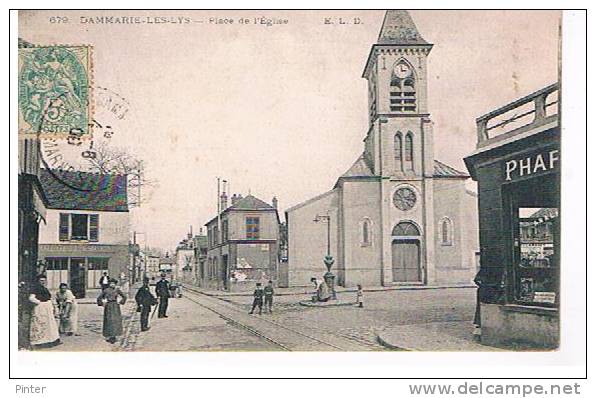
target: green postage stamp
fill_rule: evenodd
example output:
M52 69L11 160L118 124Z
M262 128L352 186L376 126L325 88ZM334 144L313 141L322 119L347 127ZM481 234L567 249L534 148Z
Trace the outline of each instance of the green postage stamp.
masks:
M19 48L19 135L35 134L67 137L73 134L81 138L90 135L91 105L90 91L91 81L91 46L35 46Z

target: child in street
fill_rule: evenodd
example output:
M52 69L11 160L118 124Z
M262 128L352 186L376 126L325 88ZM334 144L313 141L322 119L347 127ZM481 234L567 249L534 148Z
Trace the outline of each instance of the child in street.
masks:
M362 285L358 284L357 287L357 303L359 308L363 308L363 292Z
M253 314L256 307L258 306L259 310L259 315L262 315L263 299L264 292L259 281L257 284L256 282L256 288L253 294L253 301L252 308L249 314Z
M272 312L273 297L274 293L273 282L270 280L263 290L264 292L264 300L265 310L267 310L268 308L270 315Z

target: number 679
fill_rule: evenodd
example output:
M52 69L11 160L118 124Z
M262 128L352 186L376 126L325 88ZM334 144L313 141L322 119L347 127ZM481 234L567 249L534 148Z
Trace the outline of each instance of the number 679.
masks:
M50 23L68 23L69 21L68 17L62 16L53 16L55 17L50 17L49 20Z

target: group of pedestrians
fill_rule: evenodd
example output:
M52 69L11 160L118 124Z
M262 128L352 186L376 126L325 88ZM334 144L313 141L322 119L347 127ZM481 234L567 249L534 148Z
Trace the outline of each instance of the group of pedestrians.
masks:
M51 347L62 344L60 334L72 335L77 332L78 316L78 310L75 298L73 294L65 283L60 284L59 290L53 298L47 287L47 279L45 275L41 274L36 279L29 293L28 301L32 305L29 337L32 348L42 348Z
M170 294L170 283L166 278L166 273L161 274L161 279L156 283L155 291L157 298L151 293L148 278L144 278L142 286L138 290L135 296L135 300L137 304L137 312L140 312L141 331L146 331L150 329L149 320L152 307L158 304L158 318L167 318L167 311Z
M125 304L127 297L116 285L117 281L110 278L107 286L102 285L102 292L97 300L97 304L104 307L103 328L103 335L109 343L116 343L117 337L123 334L122 316L119 306ZM158 318L167 318L167 313L168 302L170 295L170 283L166 278L166 274L162 274L161 279L156 285L155 291L157 298L151 293L149 283L149 279L145 277L142 285L137 291L135 295L135 301L137 305L137 310L140 314L141 331L144 332L150 330L149 321L152 307L158 304L159 297L159 305Z
M263 306L264 305L266 311L269 310L269 313L272 313L274 290L273 283L270 279L266 287L262 288L262 284L259 282L256 283L256 287L253 293L253 301L252 308L249 314L253 314L256 308L258 308L258 314L261 315L262 314Z
M30 345L34 349L47 348L62 344L61 336L74 336L78 330L78 306L75 296L66 283L61 283L57 292L53 296L47 286L47 277L43 274L39 274L29 292L28 300L32 307L29 334ZM98 281L101 289L96 301L98 306L103 307L103 317L102 334L106 341L113 344L123 333L123 320L120 306L127 302L127 296L118 285L118 281L104 272ZM141 312L141 331L149 330L149 316L152 306L157 304L157 300L150 291L148 279L144 279L143 286L136 292L137 311ZM159 307L159 317L166 317L169 294L169 283L162 274L162 280L156 285L156 294L160 298Z

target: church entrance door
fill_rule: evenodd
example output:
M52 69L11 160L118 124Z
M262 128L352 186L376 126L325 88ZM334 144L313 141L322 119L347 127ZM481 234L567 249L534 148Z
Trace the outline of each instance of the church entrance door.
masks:
M420 259L420 232L418 228L414 223L407 221L402 221L394 227L392 234L393 238L392 247L392 260L393 282L409 282L411 283L422 282L422 275Z
M419 241L417 240L394 240L392 246L392 256L393 278L393 282L421 282L420 258Z

